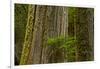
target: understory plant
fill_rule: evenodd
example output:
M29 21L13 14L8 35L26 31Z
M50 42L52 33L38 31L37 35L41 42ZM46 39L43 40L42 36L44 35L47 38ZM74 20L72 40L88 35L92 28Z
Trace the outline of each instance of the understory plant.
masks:
M75 55L76 45L75 45L77 41L75 38L76 37L68 37L61 36L53 38L48 38L48 39L47 43L51 50L50 50L52 53L48 55L52 55L58 52L60 52L61 53L64 52L64 57L65 61L74 61L71 59L73 59ZM56 57L57 57L57 56L56 55ZM60 59L59 58L59 60L60 60ZM59 54L59 53L58 53L58 54Z

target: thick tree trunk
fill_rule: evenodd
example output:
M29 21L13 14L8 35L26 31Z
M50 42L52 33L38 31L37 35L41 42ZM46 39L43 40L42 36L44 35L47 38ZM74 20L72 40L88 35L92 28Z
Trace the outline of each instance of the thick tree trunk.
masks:
M46 21L45 23L46 15L46 8L48 7L44 6L36 6L36 15L35 19L36 17L35 22L34 33L33 31L34 34L33 35L32 46L28 61L28 65L29 63L32 64L36 64L43 63L43 57L44 59L43 54L43 50L46 45L45 46L45 41L48 41L46 40L47 36L46 38L47 35L46 30L47 32L46 25ZM40 13L40 11L41 11L41 12Z
M46 6L37 5L39 6L37 6L29 5L29 9L27 26L26 31L25 39L22 53L20 64L37 64L42 63L57 62L64 62L65 60L65 52L61 51L63 52L59 51L57 52L51 56L47 55L52 51L49 51L50 47L47 46L47 39L50 38L62 36L62 35L67 37L68 35L68 21L67 12L67 8L63 7Z
M65 37L66 36L67 38L68 34L68 21L67 12L67 8L63 7L51 7L51 16L49 17L51 22L50 21L48 25L49 25L48 29L49 28L48 34L49 36L47 37L53 38L63 36ZM59 50L53 54L49 57L49 62L51 63L60 62L64 62L65 60L65 53L63 50L61 53L61 50ZM51 50L50 52L52 53ZM49 47L49 49L50 49L50 48Z
M34 25L35 19L34 15L35 17L35 6L31 5L29 5L28 8L28 18L26 28L25 38L24 41L22 53L21 57L20 64L26 64L27 62L28 57L30 50L32 42L33 32Z

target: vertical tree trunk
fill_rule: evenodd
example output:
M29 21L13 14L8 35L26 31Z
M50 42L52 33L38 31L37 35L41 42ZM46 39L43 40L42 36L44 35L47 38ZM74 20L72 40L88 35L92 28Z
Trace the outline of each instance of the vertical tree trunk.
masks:
M52 9L51 14L50 18L49 16L51 23L50 21L48 25L49 25L48 29L49 27L49 32L48 30L49 34L48 32L50 38L58 37L63 36L65 37L66 36L67 38L68 34L68 18L67 13L68 15L67 10L67 8L63 7L51 7ZM49 62L51 63L60 62L64 62L65 60L65 54L66 54L63 50L61 53L61 49L60 51L58 51L50 56L49 59L50 57ZM50 52L52 53L51 50ZM49 49L50 49L50 48L49 47Z
M53 62L63 62L65 61L64 57L65 53L63 52L57 52L51 56L48 55L49 52L52 52L48 50L51 48L47 46L47 40L50 36L51 38L55 37L58 37L62 35L67 37L68 29L67 30L68 26L67 12L67 8L63 7L47 6L43 6L39 5L37 6L29 5L29 9L27 26L26 31L25 39L22 53L20 64L34 64L45 63L49 63L50 61Z
M27 62L28 57L30 50L32 42L33 32L34 25L35 19L34 15L35 17L35 6L31 5L29 5L28 8L28 18L26 28L25 38L24 41L22 53L21 57L20 64L26 64Z

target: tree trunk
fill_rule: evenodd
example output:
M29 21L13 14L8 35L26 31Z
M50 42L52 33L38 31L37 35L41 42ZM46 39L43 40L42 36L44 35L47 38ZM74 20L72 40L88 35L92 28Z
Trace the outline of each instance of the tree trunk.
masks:
M29 5L28 8L28 18L26 28L25 38L24 41L22 53L20 62L21 66L22 64L26 64L27 62L28 57L30 50L32 42L33 32L34 25L35 19L35 9L36 11L35 6L31 5Z
M67 10L67 8L63 7L50 7L51 8L51 12L50 16L51 14L50 18L49 16L50 20L48 24L49 25L48 29L49 29L48 34L49 36L47 37L52 38L63 36L65 37L66 36L67 38L68 34L68 18L67 13L68 15ZM62 53L61 50L58 50L58 51L51 55L51 57L49 54L49 61L47 62L52 63L63 62L67 61L65 59L65 54L66 54L62 49ZM51 47L47 48L50 49L50 48ZM51 50L50 53L52 53Z
M21 60L20 64L35 64L44 63L48 63L50 62L49 59L52 59L51 62L63 62L65 61L64 58L65 53L64 52L60 52L60 55L58 52L53 55L52 56L52 57L48 55L49 51L50 48L47 45L47 39L50 37L58 37L62 35L65 36L67 36L68 31L67 27L68 29L68 27L67 11L65 10L68 10L64 7L60 7L48 6L43 6L39 5L37 6L29 5L29 9L27 26L25 38L23 49L22 53Z

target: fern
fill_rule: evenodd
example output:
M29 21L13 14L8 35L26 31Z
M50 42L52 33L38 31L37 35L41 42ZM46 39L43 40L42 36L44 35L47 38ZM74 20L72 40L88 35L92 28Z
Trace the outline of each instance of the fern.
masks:
M75 54L75 48L76 50L75 43L78 41L73 37L67 37L60 36L60 37L50 38L49 37L47 42L48 46L49 46L53 49L50 49L54 52L53 53L57 51L58 50L62 51L60 52L64 52L67 51L65 52L69 54L65 54L65 58L66 60L66 56L73 57L73 54Z

